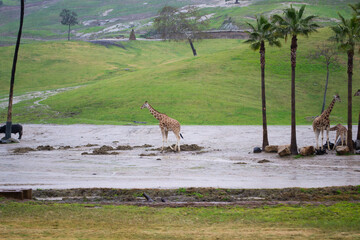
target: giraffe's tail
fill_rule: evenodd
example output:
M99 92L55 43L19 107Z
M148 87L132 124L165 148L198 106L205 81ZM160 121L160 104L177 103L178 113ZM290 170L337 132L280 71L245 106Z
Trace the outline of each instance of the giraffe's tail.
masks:
M180 134L181 138L184 139L181 133Z

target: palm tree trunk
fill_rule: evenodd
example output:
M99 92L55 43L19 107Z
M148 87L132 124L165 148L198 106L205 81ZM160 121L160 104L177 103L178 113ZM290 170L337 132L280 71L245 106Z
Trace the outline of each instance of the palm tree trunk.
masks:
M298 154L297 148L296 137L296 124L295 103L295 77L296 61L297 41L297 36L293 35L292 39L291 48L291 72L292 70L291 77L291 144L290 146L291 154L296 155Z
M347 52L348 56L348 71L347 69L348 76L348 128L347 141L349 149L352 154L353 150L352 133L352 84L353 66L353 62L354 50L350 50Z
M16 69L18 54L20 43L22 31L24 16L24 0L21 0L20 24L19 27L17 39L14 56L13 61L12 72L11 76L10 89L9 97L8 110L6 126L5 139L7 139L11 138L12 117L12 113L13 93L14 85Z
M193 52L193 55L196 56L197 56L196 49L195 49L192 41L191 38L188 38L189 43Z
M327 74L325 88L324 92L323 103L321 113L323 113L325 107L326 99L327 90L328 86L329 74L329 66L327 63Z
M262 107L263 127L263 137L262 150L264 151L266 146L270 145L269 144L268 139L267 127L266 110L266 106L265 87L265 45L263 41L261 43L260 49L260 53L261 73L261 83L262 103Z
M359 111L359 116L358 125L357 138L357 140L360 140L360 113Z

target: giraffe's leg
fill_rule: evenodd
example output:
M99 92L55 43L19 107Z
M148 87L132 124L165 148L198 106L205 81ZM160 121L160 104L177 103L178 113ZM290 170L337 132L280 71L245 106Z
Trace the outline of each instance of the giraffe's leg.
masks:
M179 153L180 151L180 135L179 132L176 136L177 140L177 147ZM175 149L176 149L176 148L175 147Z
M166 143L170 148L172 150L174 150L171 145L171 144L168 145L167 142L168 136L168 132L166 129L165 133L166 139Z
M175 136L176 136L177 141L175 147L175 151L181 152L180 151L180 132L178 131L173 131Z
M330 150L329 141L329 133L330 129L328 126L326 130L327 138L327 144L328 150Z
M333 150L336 148L337 142L339 137L339 133L337 132L336 131L336 136L334 145Z
M322 127L321 132L321 144L320 149L323 150L323 140L324 130Z
M319 149L318 142L319 138L319 134L320 132L317 128L314 133L315 133L316 143L316 149Z
M165 135L165 129L163 128L161 128L162 138L162 144L161 153L162 153L164 149Z

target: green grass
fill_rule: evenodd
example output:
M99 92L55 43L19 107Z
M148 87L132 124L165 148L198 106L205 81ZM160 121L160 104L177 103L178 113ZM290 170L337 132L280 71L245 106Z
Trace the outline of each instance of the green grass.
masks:
M102 205L70 204L43 204L32 202L25 203L9 202L1 202L0 207L0 235L6 239L26 239L30 238L43 239L53 238L64 239L207 239L236 239L240 238L251 239L279 238L288 239L356 239L360 237L360 203L340 203L330 206L282 206L254 208L232 207L182 208L158 208Z
M185 124L221 125L226 124L261 124L260 70L259 61L259 53L252 50L240 40L205 40L195 43L199 56L193 58L189 44L182 42L146 42L142 41L122 42L125 49L117 47L106 47L84 42L58 42L36 43L21 45L15 88L15 94L73 86L83 87L59 94L41 102L51 108L31 107L33 100L14 105L14 122L73 124L71 123L94 123L99 124L116 123L121 124L142 121L156 124L157 120L146 110L139 110L142 103L147 100L159 111L167 114ZM312 124L308 119L319 114L326 74L326 66L319 60L311 62L308 58L309 53L314 50L316 45L328 39L331 34L330 29L323 29L309 38L299 38L296 75L297 124ZM280 48L267 47L266 56L266 80L268 124L290 124L290 79L289 44L283 42L284 46ZM343 101L335 105L331 115L332 123L347 123L347 89L346 54L342 52L340 68L331 68L327 105L335 93L339 93ZM6 98L9 84L13 47L0 47L0 98ZM359 60L356 55L354 67L353 89L360 89ZM357 97L353 97L353 122L357 123L360 107ZM0 111L0 119L6 119L6 109Z

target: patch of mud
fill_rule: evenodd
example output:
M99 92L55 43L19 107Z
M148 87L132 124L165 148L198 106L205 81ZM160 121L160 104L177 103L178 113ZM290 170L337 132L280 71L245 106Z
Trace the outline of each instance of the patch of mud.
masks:
M196 145L198 144L193 144L187 145L189 144L185 144L180 146L181 151L200 151L205 148L201 146ZM163 152L174 152L174 150L172 150L169 146L165 148L164 148ZM161 151L161 147L159 148L150 149L150 151ZM174 143L171 147L174 149L175 149L175 145Z
M154 153L149 153L151 154L142 154L138 155L141 157L148 156L158 156Z
M148 148L153 147L153 145L145 144L143 145L139 146L135 146L132 148Z
M95 148L92 153L84 152L83 151L82 155L116 155L120 153L116 152L109 152L109 151L115 150L113 147L105 145L104 145L99 148Z
M28 147L21 147L13 149L13 153L17 153L17 154L21 153L19 154L26 153L32 151L36 151L35 149Z
M264 159L259 161L257 162L259 163L270 163L271 161Z
M33 195L34 199L41 199L47 201L53 201L67 203L94 203L117 204L139 204L150 203L144 196L144 193L153 200L153 204L160 203L169 204L165 206L178 206L178 204L205 203L216 203L219 205L229 203L239 204L244 203L252 205L271 205L270 203L280 202L289 204L293 203L300 204L315 203L322 204L330 202L345 201L349 201L360 202L360 186L344 186L342 187L310 188L261 189L226 189L204 188L190 188L168 189L116 189L100 188L78 189L51 189L43 190L41 189L33 190Z
M133 150L133 147L129 146L130 145L127 145L123 146L118 146L117 145L116 150Z
M49 145L44 145L46 146L41 145L36 148L38 151L50 151L55 149L55 148Z

